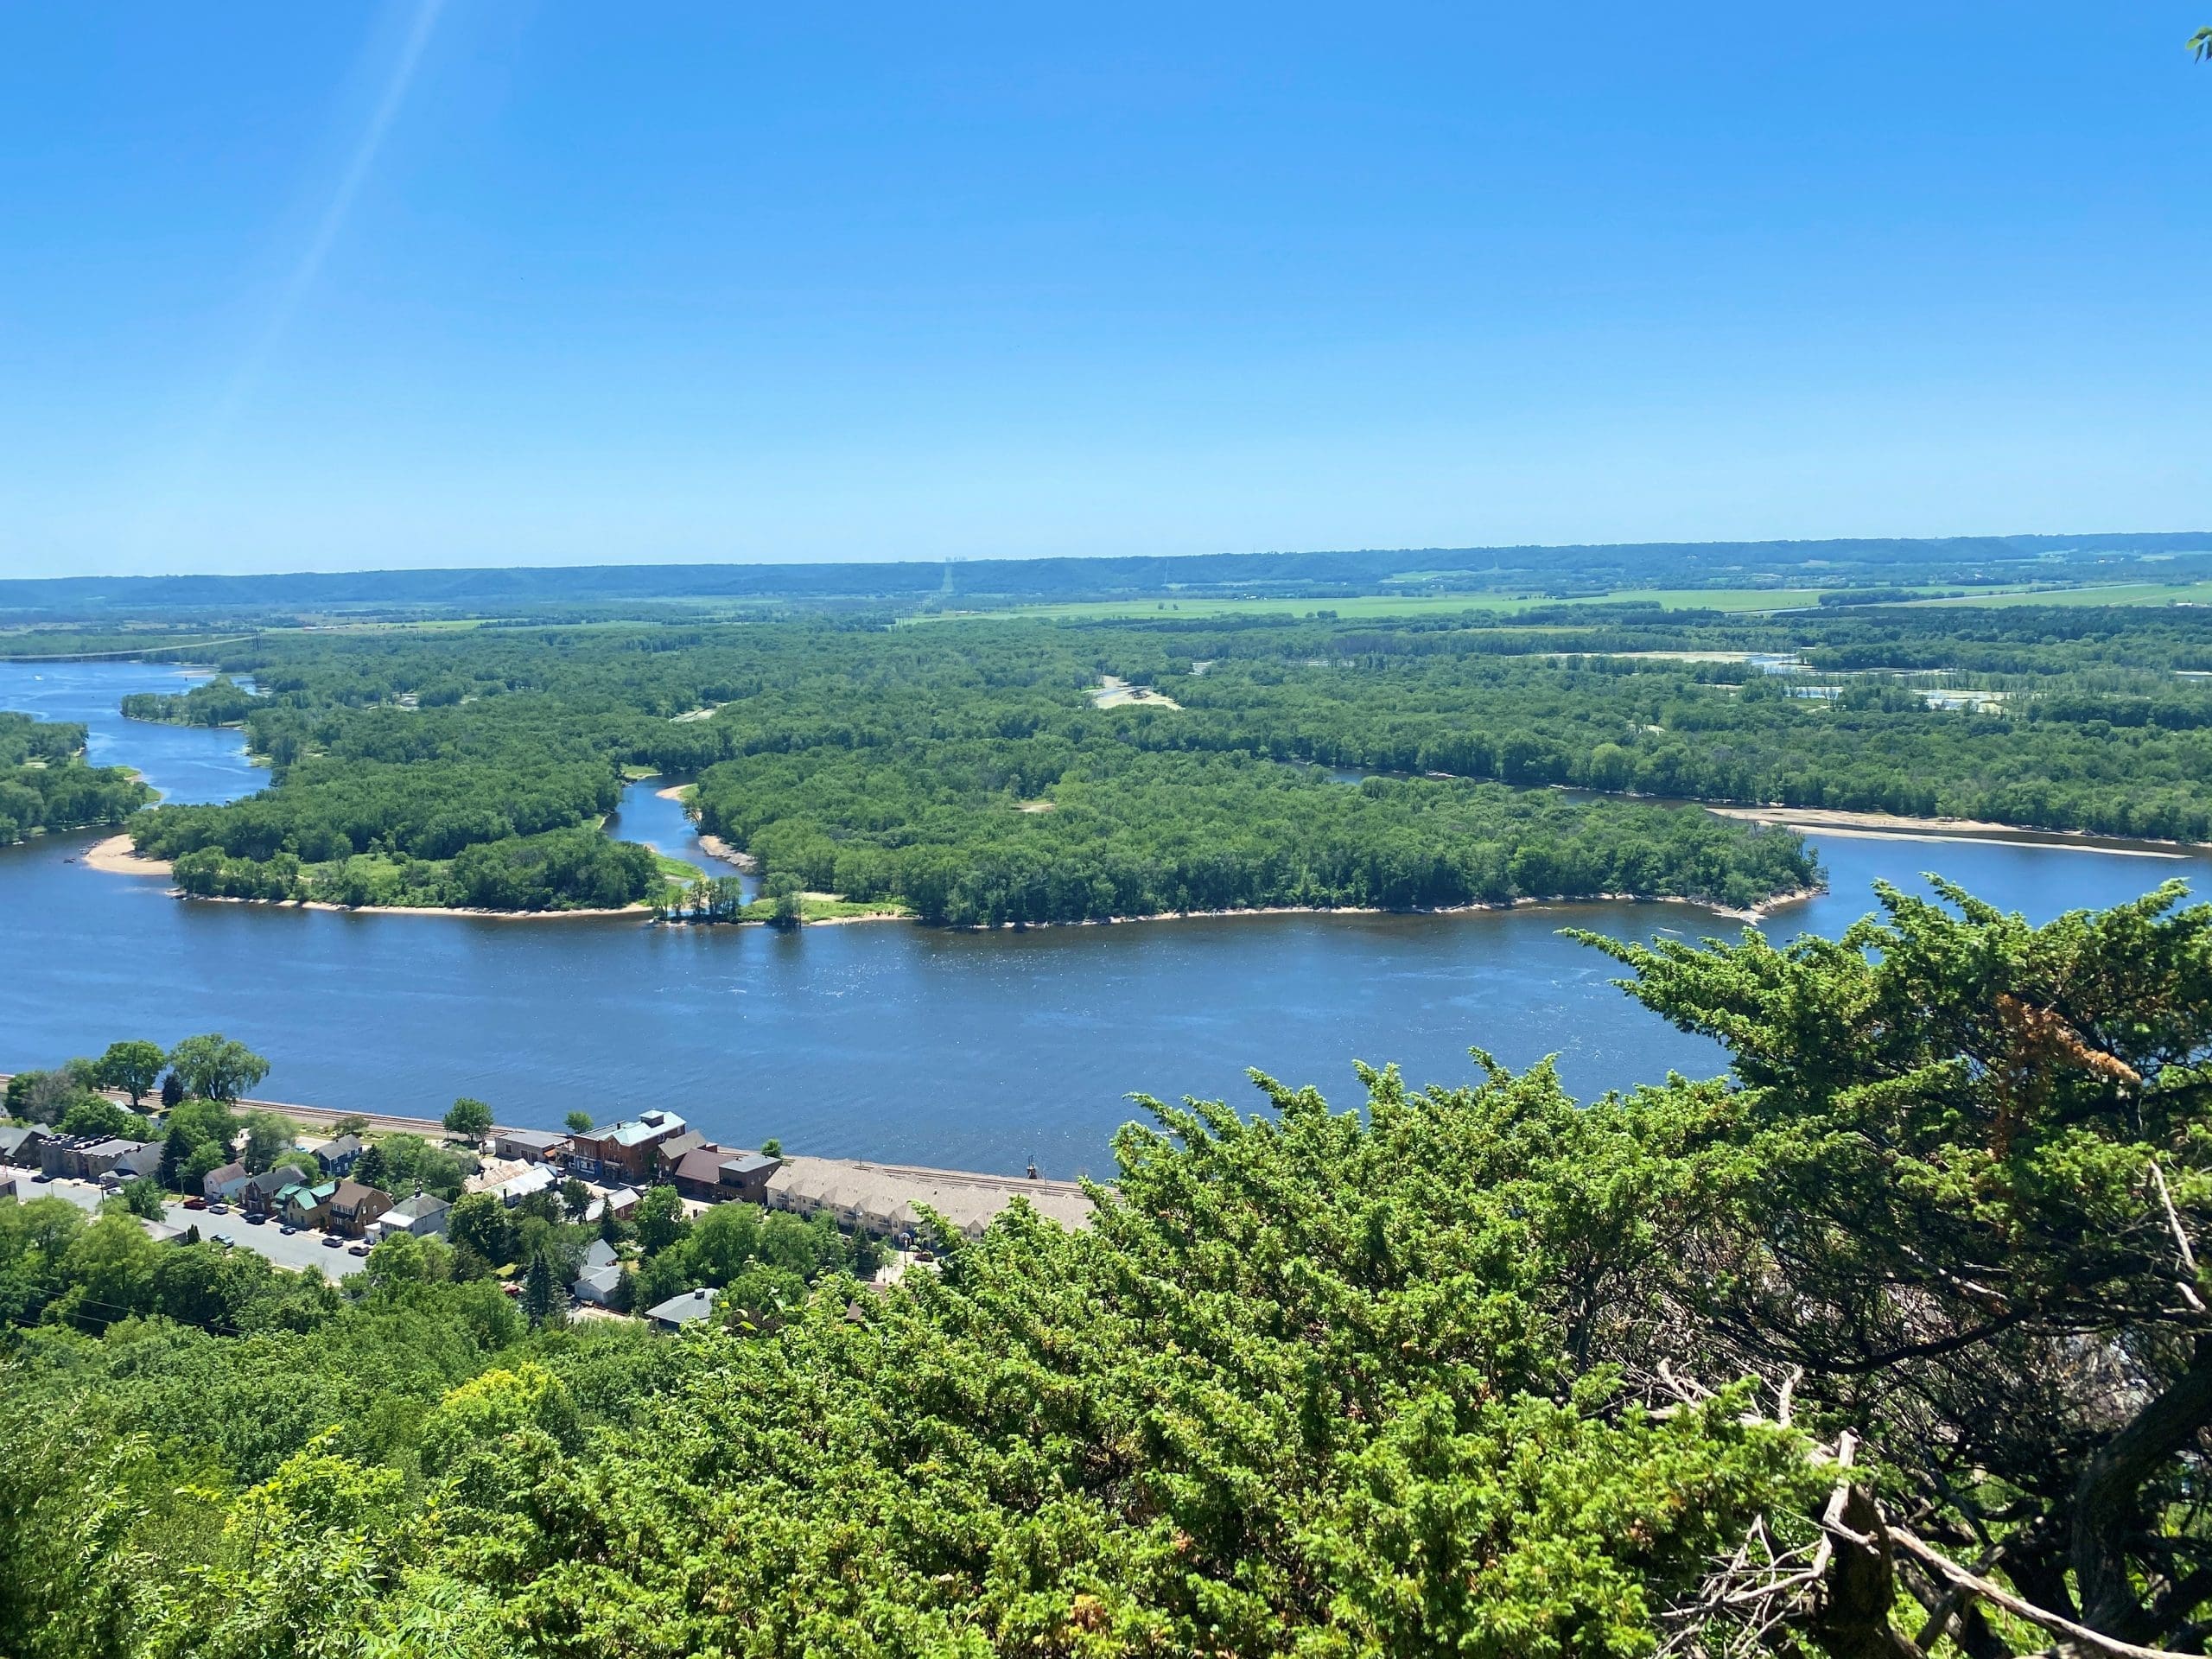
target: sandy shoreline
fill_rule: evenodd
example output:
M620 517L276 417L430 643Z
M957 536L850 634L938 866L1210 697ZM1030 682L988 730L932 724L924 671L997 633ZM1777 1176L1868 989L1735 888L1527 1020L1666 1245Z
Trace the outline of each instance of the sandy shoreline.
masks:
M696 834L701 851L717 860L733 865L746 874L757 874L759 861L755 855L735 849L720 837L702 831ZM689 806L692 785L684 784L672 785L655 791L656 798Z
M2030 829L1995 822L1952 817L1915 817L1895 814L1834 809L1707 804L1704 809L1718 816L1820 833L1867 838L1927 841L1955 840L1982 844L2044 847L2151 857L2185 857L2190 850L2212 850L2203 844L2143 837L2113 836L2084 831ZM2154 850L2161 846L2182 849L2169 853Z
M128 833L103 838L79 855L79 861L89 868L108 873L144 876L169 876L172 867L168 861L139 856Z
M1779 893L1750 908L1737 909L1681 896L1607 893L1575 897L1553 895L1427 909L1389 911L1370 906L1275 906L1154 913L1093 920L999 925L1003 929L1116 925L1182 920L1281 915L1441 915L1592 902L1685 904L1736 921L1756 922L1776 909L1814 897L1823 889L1813 888ZM539 912L507 912L454 907L346 906L318 900L276 900L205 896L194 901L250 905L357 914L454 917L505 921L537 921L650 918L650 906ZM79 860L87 867L113 874L168 876L169 864L137 856L128 835L108 837L87 850ZM919 925L910 913L887 912L806 922L808 928L892 922ZM711 854L749 868L755 860L703 835L701 844ZM999 930L980 926L950 931L984 931ZM671 918L671 925L692 925L680 918Z
M1710 901L1679 896L1611 893L1579 896L1549 895L1440 907L1390 910L1372 906L1273 906L1163 912L1072 921L1013 923L944 929L949 931L1032 931L1050 928L1115 926L1198 919L1221 919L1271 916L1437 916L1599 903L1686 905L1731 920L1756 923L1779 908L1802 903L1827 891L1826 887L1808 887L1778 893L1749 908L1732 908ZM919 926L918 918L904 912L879 913L807 921L806 928L898 921Z

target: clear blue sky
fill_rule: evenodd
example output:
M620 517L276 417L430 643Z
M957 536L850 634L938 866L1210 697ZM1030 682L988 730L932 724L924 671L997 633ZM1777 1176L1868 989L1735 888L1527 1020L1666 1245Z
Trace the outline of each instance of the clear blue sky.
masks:
M2212 3L2078 4L1123 6L584 4L509 0L197 5L11 6L0 34L0 572L10 575L521 563L1088 554L1589 540L2206 527L2212 523L2212 74L2181 49Z

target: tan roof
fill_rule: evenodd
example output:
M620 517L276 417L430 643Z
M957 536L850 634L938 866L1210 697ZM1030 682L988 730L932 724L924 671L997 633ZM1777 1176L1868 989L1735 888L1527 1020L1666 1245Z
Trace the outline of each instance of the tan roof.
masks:
M890 1231L918 1226L922 1208L934 1209L966 1236L976 1236L1017 1197L1026 1198L1042 1216L1073 1229L1089 1225L1092 1206L1078 1184L861 1161L788 1156L766 1184L770 1198L796 1208L827 1210L842 1222Z

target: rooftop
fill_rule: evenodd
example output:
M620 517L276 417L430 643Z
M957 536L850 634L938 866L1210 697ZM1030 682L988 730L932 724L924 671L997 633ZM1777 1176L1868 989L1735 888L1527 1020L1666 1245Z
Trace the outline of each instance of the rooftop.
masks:
M648 1318L664 1324L683 1325L710 1315L721 1293L717 1287L702 1287L672 1298L649 1310Z

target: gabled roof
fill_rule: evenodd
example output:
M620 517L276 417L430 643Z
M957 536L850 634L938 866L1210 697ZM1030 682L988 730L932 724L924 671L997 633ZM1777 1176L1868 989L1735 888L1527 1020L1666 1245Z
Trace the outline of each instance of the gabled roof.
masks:
M582 1259L583 1268L589 1269L616 1266L619 1261L619 1255L613 1246L603 1239L595 1239L585 1250Z
M703 1287L676 1296L649 1310L648 1317L658 1322L682 1325L709 1317L721 1293L717 1287Z
M626 1147L633 1147L686 1132L684 1121L674 1114L661 1109L642 1114L638 1120L627 1121L593 1131L588 1138L600 1141L612 1140L615 1144Z
M419 1192L395 1205L386 1216L407 1221L432 1218L448 1212L452 1207L448 1202L433 1194Z
M314 1154L318 1160L327 1163L351 1155L357 1154L364 1149L364 1143L355 1135L348 1134L326 1142L314 1149Z
M330 1198L338 1206L349 1210L358 1209L371 1197L383 1198L389 1204L389 1196L381 1190L349 1178L333 1184L327 1189Z
M664 1162L673 1163L693 1151L710 1145L702 1132L687 1129L658 1143L655 1148L657 1154Z
M16 1150L30 1141L51 1138L48 1131L37 1125L0 1125L0 1149Z
M580 1271L574 1284L580 1288L588 1287L603 1297L611 1294L620 1281L620 1265L610 1265L588 1267Z
M765 1172L772 1173L783 1161L779 1158L756 1152L747 1152L725 1157L720 1166L725 1173L740 1176Z
M718 1185L726 1154L723 1148L709 1145L690 1148L677 1160L672 1173L677 1179L695 1181L709 1185Z

